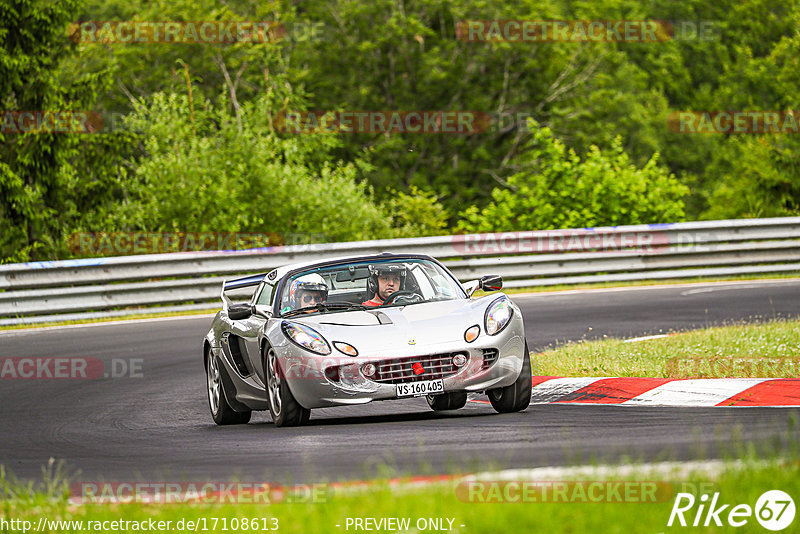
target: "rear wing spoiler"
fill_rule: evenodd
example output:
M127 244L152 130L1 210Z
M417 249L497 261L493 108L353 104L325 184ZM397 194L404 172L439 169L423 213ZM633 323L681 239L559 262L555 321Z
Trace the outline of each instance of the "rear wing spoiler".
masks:
M263 273L259 274L223 282L220 296L223 304L223 310L227 310L232 303L229 298L224 293L229 290L245 288L259 285L263 280L267 273Z

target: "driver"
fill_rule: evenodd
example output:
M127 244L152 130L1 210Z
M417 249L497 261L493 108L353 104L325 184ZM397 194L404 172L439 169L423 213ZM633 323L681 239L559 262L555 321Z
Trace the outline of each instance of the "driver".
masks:
M403 265L391 264L380 264L376 265L370 265L369 268L371 274L367 284L368 295L373 292L374 296L370 299L362 303L364 306L373 307L381 306L392 294L403 290L405 285L406 269Z
M289 305L292 310L316 306L318 304L324 304L327 302L328 288L323 278L318 274L313 273L301 276L292 282L289 291Z

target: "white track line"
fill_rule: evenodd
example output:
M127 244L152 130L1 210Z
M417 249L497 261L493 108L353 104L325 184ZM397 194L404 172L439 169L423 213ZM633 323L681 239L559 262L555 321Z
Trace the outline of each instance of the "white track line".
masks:
M663 384L632 399L625 402L621 405L694 406L714 406L727 399L759 383L770 379L764 378L744 378L742 379L699 379L677 380Z

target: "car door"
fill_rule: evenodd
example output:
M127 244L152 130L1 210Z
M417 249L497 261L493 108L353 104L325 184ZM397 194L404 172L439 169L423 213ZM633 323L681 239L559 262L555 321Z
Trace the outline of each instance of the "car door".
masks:
M258 341L258 334L267 319L263 314L255 313L244 319L230 320L230 327L221 337L220 344L225 354L234 365L238 373L244 378L252 377L263 384L263 372ZM251 301L251 305L256 304L265 305L270 303L274 288L273 284L261 283L255 292Z
M276 283L274 282L265 280L254 294L251 304L259 311L253 314L250 319L258 318L257 326L252 336L245 338L245 344L250 366L258 380L264 383L265 374L263 368L258 334L271 315Z

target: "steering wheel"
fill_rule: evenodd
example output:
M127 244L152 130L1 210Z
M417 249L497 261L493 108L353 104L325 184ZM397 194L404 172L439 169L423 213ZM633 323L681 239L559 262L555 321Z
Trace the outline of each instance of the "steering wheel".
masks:
M398 291L393 293L383 302L382 307L393 303L399 297L410 297L410 302L422 302L424 299L424 297L413 291Z

